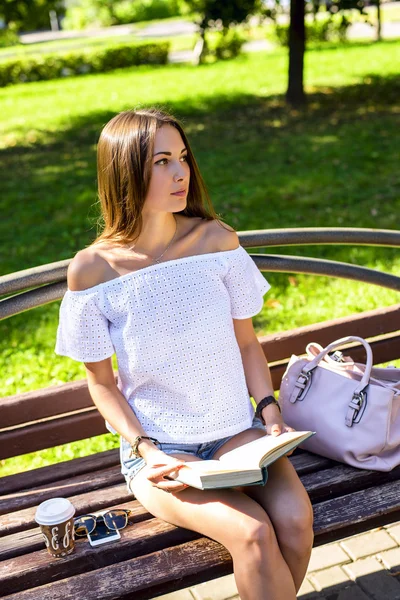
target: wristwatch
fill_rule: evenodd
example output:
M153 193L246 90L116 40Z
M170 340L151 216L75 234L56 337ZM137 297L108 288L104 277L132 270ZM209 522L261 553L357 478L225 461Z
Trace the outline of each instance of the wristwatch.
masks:
M271 395L264 397L257 405L255 413L255 416L259 418L265 426L265 421L262 415L262 410L266 407L271 404L275 404L278 408L281 413L281 409L279 404L275 397Z
M156 445L160 445L160 442L156 439L151 437L145 436L137 436L131 445L131 449L130 458L133 457L138 458L142 458L142 457L138 449L139 443L140 445L141 440L146 439L147 439L151 441Z

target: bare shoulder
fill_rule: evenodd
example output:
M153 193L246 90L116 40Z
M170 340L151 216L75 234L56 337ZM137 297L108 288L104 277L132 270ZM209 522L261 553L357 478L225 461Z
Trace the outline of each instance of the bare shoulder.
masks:
M103 282L108 265L107 261L102 257L98 250L93 247L87 247L77 253L72 260L68 268L67 278L68 288L72 291L81 291L99 284Z
M207 234L210 241L210 245L214 248L214 251L221 251L232 250L238 248L240 242L237 234L233 227L222 221L217 219L215 219L208 223L208 230Z

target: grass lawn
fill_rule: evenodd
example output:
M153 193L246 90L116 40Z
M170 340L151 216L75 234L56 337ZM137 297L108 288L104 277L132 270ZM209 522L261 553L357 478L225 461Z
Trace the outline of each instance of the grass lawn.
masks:
M182 119L217 212L238 231L263 228L337 226L397 228L400 205L399 143L400 41L369 44L349 44L306 53L306 77L309 105L306 111L289 110L281 100L286 84L287 57L285 51L244 55L233 61L199 67L176 65L132 68L104 74L7 87L0 90L0 164L2 184L0 234L1 274L71 257L95 237L96 199L95 144L102 126L118 111L137 106L157 105L168 109ZM272 287L263 310L253 321L259 335L399 302L398 293L363 284L328 278L268 274ZM0 325L1 396L6 396L85 377L83 365L54 354L59 302L4 320ZM400 274L399 250L328 246L286 251L352 262ZM118 437L109 435L3 462L1 473L5 474L115 446Z

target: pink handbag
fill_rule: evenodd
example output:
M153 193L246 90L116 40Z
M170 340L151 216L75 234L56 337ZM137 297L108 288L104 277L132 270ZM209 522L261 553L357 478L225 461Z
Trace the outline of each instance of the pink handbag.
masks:
M400 370L394 367L380 368L373 367L373 357L370 345L362 338L349 336L335 341L325 348L313 343L306 346L307 355L304 359L293 355L285 372L282 380L279 399L284 420L289 425L298 430L314 430L316 434L307 440L301 447L309 451L359 468L381 471L389 471L400 464ZM354 362L350 357L344 357L336 348L351 342L360 342L364 347L367 354L366 365ZM334 351L333 357L327 354Z

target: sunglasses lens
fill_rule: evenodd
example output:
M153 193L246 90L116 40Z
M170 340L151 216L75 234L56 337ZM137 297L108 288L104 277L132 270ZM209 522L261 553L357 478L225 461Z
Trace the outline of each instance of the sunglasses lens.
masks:
M105 521L108 528L114 530L126 528L128 517L125 511L119 510L112 510L103 515Z
M79 537L80 536L85 536L90 533L95 529L96 522L92 516L86 515L77 518L74 522L74 527L75 535Z

